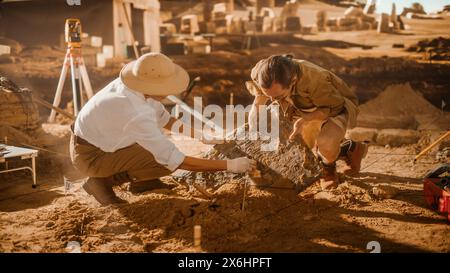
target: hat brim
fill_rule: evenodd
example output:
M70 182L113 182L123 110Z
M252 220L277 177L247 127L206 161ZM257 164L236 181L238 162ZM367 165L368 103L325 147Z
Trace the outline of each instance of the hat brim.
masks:
M132 71L135 64L136 64L136 60L129 63L124 66L120 73L120 78L124 85L128 88L132 90L143 94L157 96L162 96L177 95L185 91L189 83L189 76L187 72L181 66L174 64L175 68L175 72L172 77L167 77L163 79L153 79L143 80L138 78L134 75Z

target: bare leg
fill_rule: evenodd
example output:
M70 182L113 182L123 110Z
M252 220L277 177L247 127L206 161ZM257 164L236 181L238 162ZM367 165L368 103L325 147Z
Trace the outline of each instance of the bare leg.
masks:
M333 122L327 121L323 126L321 130L317 139L317 146L319 154L321 158L325 164L331 164L335 162L338 158L340 151L340 145L345 135L345 131Z
M340 153L340 144L345 135L345 131L334 123L329 121L324 124L321 130L317 139L317 152L323 164L323 170L322 177L320 180L320 185L323 190L334 188L339 184L339 179L338 175L336 171L336 166L335 161L337 160Z

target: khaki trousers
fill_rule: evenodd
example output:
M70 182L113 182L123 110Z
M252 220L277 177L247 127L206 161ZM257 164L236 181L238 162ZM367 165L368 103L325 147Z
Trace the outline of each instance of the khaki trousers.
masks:
M152 154L137 143L114 152L105 152L84 140L81 139L72 133L70 144L70 154L73 165L84 175L91 177L109 177L115 174L123 172L127 172L130 178L134 181L139 181L150 180L169 175L171 171L157 162Z

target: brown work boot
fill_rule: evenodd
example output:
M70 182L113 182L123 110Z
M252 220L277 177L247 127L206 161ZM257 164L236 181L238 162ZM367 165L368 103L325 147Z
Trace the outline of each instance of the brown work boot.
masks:
M363 159L367 154L368 150L368 144L363 142L356 142L350 141L350 143L347 148L347 152L346 152L341 149L341 153L343 153L343 158L345 161L348 167L343 173L346 175L353 175L359 173L361 169L361 163Z
M322 175L320 179L320 186L322 190L329 190L333 189L337 187L339 183L339 177L336 170L336 164L334 163L330 165L324 164L323 162L322 167Z
M128 191L129 191L134 194L137 194L158 189L169 189L169 190L175 187L175 185L172 185L164 183L159 179L154 179L152 180L141 181L135 182L131 182L128 187Z
M112 187L131 181L126 173L120 173L110 177L104 178L96 178L92 177L88 179L86 183L83 184L83 188L88 194L93 196L100 204L104 206L114 204L126 203L127 202L117 197Z

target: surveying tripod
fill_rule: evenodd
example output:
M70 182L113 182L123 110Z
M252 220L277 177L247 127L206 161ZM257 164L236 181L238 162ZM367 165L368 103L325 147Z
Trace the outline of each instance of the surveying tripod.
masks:
M58 107L61 101L61 97L67 73L70 65L73 96L74 116L77 116L83 105L83 84L86 91L86 94L89 100L93 96L93 92L81 52L81 22L77 19L66 19L65 24L65 40L68 45L60 77L58 83L53 103L53 107ZM53 108L48 120L50 122L55 122L56 112Z

